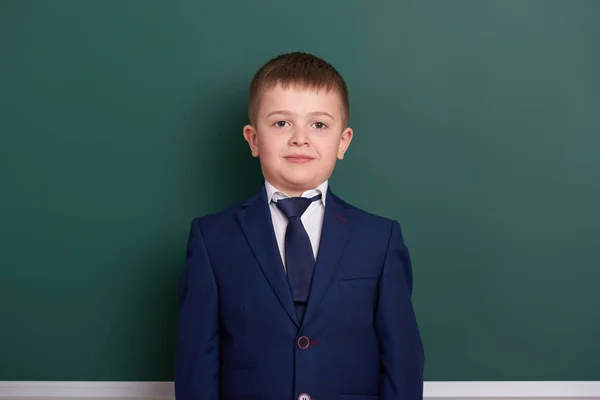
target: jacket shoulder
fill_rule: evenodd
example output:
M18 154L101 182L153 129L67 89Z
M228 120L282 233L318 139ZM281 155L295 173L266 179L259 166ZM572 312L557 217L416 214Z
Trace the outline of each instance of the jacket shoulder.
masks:
M351 204L337 196L333 195L337 201L341 204L356 218L363 223L374 224L378 226L389 227L392 223L397 222L393 219L385 216L376 214L368 211L364 209Z
M209 231L220 226L229 221L232 221L239 210L241 209L247 204L255 200L261 193L259 192L246 199L224 208L218 211L199 216L194 217L191 222L192 228L196 225L202 226L203 230Z

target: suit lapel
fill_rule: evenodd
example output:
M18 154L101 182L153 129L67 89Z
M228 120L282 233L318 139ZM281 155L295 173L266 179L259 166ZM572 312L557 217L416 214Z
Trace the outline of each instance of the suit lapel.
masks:
M267 201L266 193L264 185L258 194L257 194L242 205L242 209L238 212L237 217L247 241L263 273L283 307L297 326L300 325L293 303L291 294L278 247L273 228L271 215Z
M307 309L304 317L303 324L305 324L312 316L326 291L335 272L340 257L346 247L349 230L345 206L338 198L333 195L330 189L328 189L325 212L319 247Z

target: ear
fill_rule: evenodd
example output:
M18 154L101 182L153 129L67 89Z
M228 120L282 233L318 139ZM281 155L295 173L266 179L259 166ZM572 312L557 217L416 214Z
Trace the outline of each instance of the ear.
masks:
M243 135L245 139L248 143L253 157L258 157L259 155L258 142L258 138L256 129L251 125L246 125L243 129Z
M352 140L353 136L353 130L350 128L346 128L342 133L338 150L337 158L340 160L344 159L344 155L348 148Z

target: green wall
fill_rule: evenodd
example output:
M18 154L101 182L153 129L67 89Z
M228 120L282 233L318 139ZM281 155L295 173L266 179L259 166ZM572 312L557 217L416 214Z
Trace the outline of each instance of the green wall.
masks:
M427 354L426 380L600 380L600 30L598 1L257 1L0 1L0 380L171 380L177 315L176 285L185 261L185 246L191 218L237 203L253 193L262 182L257 161L252 158L241 135L246 119L246 88L255 70L270 56L299 49L325 57L343 73L351 92L351 123L356 137L330 182L336 193L352 204L401 221L414 264L416 306Z

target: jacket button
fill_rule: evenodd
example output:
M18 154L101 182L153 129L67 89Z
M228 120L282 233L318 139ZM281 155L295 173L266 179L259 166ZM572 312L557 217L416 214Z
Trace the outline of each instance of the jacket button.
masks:
M311 400L311 398L308 394L304 393L303 393L298 396L298 400Z
M297 343L298 347L303 350L307 349L309 347L310 343L308 337L304 336L302 336L298 339ZM300 399L303 400L310 400L310 397L305 398L307 399Z

